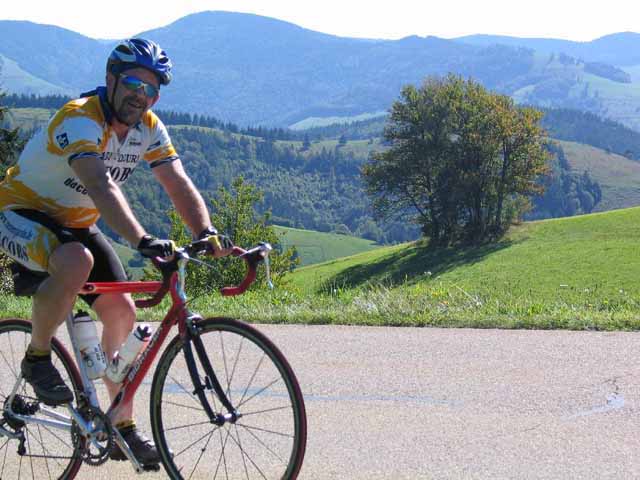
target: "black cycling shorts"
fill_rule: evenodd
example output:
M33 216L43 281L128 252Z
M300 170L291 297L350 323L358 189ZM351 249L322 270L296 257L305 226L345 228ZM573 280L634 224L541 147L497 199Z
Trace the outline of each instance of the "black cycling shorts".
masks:
M16 295L27 295L35 293L39 285L48 275L44 266L48 264L48 256L61 244L77 241L83 244L93 255L94 265L89 277L88 282L100 282L127 281L127 276L122 263L111 245L97 226L77 229L60 226L50 216L38 211L26 209L0 212L0 249L17 262L12 267ZM79 295L90 307L98 296L98 294Z

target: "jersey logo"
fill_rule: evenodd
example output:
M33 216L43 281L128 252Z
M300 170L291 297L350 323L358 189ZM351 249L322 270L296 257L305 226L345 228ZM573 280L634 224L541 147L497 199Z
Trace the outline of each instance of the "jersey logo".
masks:
M68 138L66 133L63 133L56 136L56 139L59 145L62 149L66 148L69 144Z

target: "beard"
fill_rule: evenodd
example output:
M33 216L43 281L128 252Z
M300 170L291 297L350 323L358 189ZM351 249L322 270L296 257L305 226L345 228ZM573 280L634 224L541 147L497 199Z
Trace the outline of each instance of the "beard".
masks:
M128 126L133 126L139 122L146 110L146 103L138 99L136 95L123 97L119 106L116 110L116 116L120 122Z

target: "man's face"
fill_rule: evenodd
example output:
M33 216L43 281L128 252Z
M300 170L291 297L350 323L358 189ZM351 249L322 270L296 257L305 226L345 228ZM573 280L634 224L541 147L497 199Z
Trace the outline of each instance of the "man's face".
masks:
M151 98L146 95L143 88L132 90L124 85L122 77L116 83L116 77L109 73L107 76L107 85L109 94L109 98L113 98L113 107L119 120L129 126L132 126L139 122L143 114L158 100L159 94ZM135 77L142 81L155 87L159 90L159 83L155 74L143 68L137 68L124 71L121 75ZM112 94L115 87L115 95Z

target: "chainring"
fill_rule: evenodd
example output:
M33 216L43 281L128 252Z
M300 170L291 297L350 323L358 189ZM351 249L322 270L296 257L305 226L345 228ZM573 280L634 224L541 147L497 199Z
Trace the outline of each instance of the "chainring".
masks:
M89 441L82 433L76 422L73 422L71 432L73 444L78 446L78 452L84 463L91 466L98 466L103 464L109 459L109 455L115 443L115 438L113 429L110 419L101 411L88 407L83 407L79 411L85 421L91 423L94 430L102 429L96 442Z

